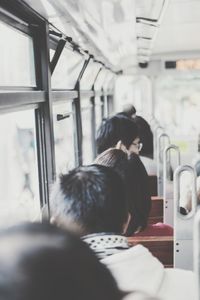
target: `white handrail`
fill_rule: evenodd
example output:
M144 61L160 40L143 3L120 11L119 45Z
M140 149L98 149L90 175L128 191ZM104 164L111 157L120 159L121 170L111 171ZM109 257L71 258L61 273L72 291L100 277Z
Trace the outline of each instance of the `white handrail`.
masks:
M177 154L177 166L181 165L180 164L180 150L178 146L172 144L170 145L165 147L163 154L163 197L164 203L163 207L164 223L173 226L174 222L174 210L173 197L174 199L173 192L173 185L171 181L170 183L167 176L168 174L167 173L168 171L167 166L171 167L171 155L169 155L169 161L168 158L168 152L174 149Z
M196 173L193 167L188 165L183 165L185 166L180 166L175 170L174 175L174 267L181 268L189 270L193 270L193 229L194 217L197 210L197 205L196 182ZM182 215L180 212L180 177L182 172L189 171L192 175L191 189L192 193L192 208L190 212L186 215Z
M163 165L162 167L163 159L163 150L161 146L161 140L164 139L162 140L166 139L167 143L170 144L170 140L169 135L165 133L161 133L157 138L157 149L156 153L157 153L156 157L157 171L157 180L158 196L163 196Z

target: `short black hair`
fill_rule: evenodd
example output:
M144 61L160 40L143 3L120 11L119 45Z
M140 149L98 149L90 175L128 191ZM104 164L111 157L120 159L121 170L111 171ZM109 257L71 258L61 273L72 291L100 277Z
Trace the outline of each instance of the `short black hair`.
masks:
M128 227L127 235L132 235L138 228L142 229L146 228L151 207L151 201L148 182L148 176L144 166L140 159L138 155L132 154L129 156L121 150L113 148L110 148L102 153L95 159L95 163L100 164L111 167L119 174L120 174L124 181L126 194L124 194L124 200L126 198L128 202L128 208L131 215L131 220Z
M138 135L139 135L137 126L133 121L133 120L125 116L125 115L118 114L114 116L105 120L105 122L101 124L100 128L98 129L96 143L97 148L97 152L98 154L102 152L111 147L113 147L121 140L124 145L128 148L129 148L134 139L138 137Z
M0 254L0 298L4 300L64 300L68 299L73 300L91 300L98 299L121 300L124 294L119 290L115 281L106 266L100 263L95 255L88 245L67 231L64 231L49 224L31 223L14 227L0 232L0 241L1 245Z
M59 182L55 184L51 197L51 213L55 218L59 218L63 220L69 218L82 229L82 234L96 233L101 232L110 232L121 233L123 230L123 226L126 222L128 217L128 210L126 201L123 199L125 191L123 180L121 178L115 171L110 168L98 165L93 165L89 166L83 166L74 169L67 174L61 176Z
M128 117L132 117L135 113L136 115L136 109L132 104L128 103L129 104L125 104L123 107L123 109L122 113Z

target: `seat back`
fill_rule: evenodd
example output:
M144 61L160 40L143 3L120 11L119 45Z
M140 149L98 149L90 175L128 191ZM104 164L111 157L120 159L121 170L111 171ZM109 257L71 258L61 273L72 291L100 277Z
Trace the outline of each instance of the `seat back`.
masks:
M173 237L169 236L159 237L161 236L155 237L157 236L140 237L136 236L138 237L129 237L128 240L129 244L132 246L139 244L141 244L147 248L148 248L151 253L157 258L159 259L162 264L166 267L173 267Z
M152 196L151 198L152 202L151 211L150 211L148 223L150 224L154 224L159 222L163 222L163 199L160 197L156 196Z

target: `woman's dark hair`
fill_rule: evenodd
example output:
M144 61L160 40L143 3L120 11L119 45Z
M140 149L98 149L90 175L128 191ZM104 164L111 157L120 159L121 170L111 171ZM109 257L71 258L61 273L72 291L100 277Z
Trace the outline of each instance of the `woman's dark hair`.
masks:
M115 281L106 267L99 262L97 258L88 245L70 233L57 228L49 224L42 224L37 223L33 224L25 224L11 228L0 233L0 241L1 245L0 254L0 299L5 300L100 300L104 299L111 300L121 300L124 294L119 290Z
M141 148L140 154L141 156L145 156L151 158L153 158L153 134L151 128L149 124L143 117L136 115L136 110L134 106L130 105L128 105L123 111L118 113L117 115L125 116L131 119L136 125L138 129L138 133L140 140L143 145L142 150Z
M131 117L136 114L136 109L132 104L128 103L129 104L125 104L123 107L123 111L120 113L122 113L128 117Z
M95 163L114 168L115 171L119 173L124 180L126 193L124 196L124 201L127 197L129 211L131 215L131 220L128 228L127 235L132 235L138 228L143 229L147 226L148 218L151 207L151 201L148 184L148 176L144 167L140 159L137 154L132 154L130 157L120 149L110 148L102 153L95 159Z
M142 156L145 156L151 158L153 158L153 134L151 130L150 126L146 120L142 117L137 115L133 117L133 121L134 121L138 128L140 140L142 142L143 146L140 152L141 157Z
M98 154L102 152L111 147L113 147L121 140L124 145L128 148L129 148L134 139L138 137L138 130L137 126L133 121L133 120L123 115L119 114L116 115L108 119L103 123L101 125L97 133L97 137L96 141L97 151Z

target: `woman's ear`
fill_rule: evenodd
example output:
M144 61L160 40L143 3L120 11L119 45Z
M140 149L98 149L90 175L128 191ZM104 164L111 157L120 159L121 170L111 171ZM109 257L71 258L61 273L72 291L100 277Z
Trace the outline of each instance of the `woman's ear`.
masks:
M121 149L122 145L123 145L121 140L119 140L115 147L117 149L123 150Z
M118 142L115 147L117 149L121 150L126 153L128 153L128 151L126 147L122 142L121 140L119 141Z
M131 219L131 215L129 212L128 215L127 220L123 227L123 232L121 233L126 234L128 227Z

